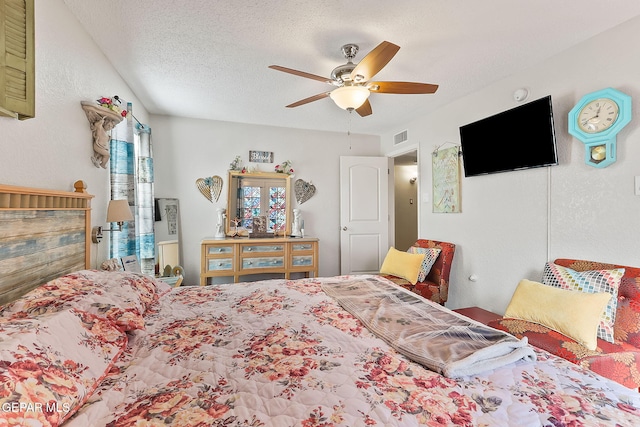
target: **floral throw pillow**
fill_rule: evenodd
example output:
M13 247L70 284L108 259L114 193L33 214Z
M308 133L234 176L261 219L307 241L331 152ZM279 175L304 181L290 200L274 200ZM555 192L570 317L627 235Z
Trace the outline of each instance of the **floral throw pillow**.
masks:
M133 296L142 307L142 314L165 293L171 290L171 286L164 282L143 274L123 271L111 272L92 270L83 270L76 273L89 280L96 286L109 290L116 288L122 288L131 296Z
M44 426L59 426L80 408L104 378L127 345L127 335L108 320L78 310L64 310L32 318L0 318L0 389L2 393L2 425Z
M168 285L163 282L141 274L126 272L113 272L89 270L83 270L62 276L36 288L19 299L1 308L0 315L11 317L30 317L60 311L71 308L76 308L108 319L125 331L144 329L144 315L149 307L165 292Z
M546 263L543 274L542 280L544 284L564 289L589 293L599 293L606 292L612 295L608 303L601 314L597 337L609 342L614 342L614 326L617 307L619 285L626 269L622 268L604 270L576 271L572 269L551 263Z
M408 249L407 252L415 254L425 254L418 277L418 282L424 282L432 267L440 253L442 249L438 248L425 248L413 246Z

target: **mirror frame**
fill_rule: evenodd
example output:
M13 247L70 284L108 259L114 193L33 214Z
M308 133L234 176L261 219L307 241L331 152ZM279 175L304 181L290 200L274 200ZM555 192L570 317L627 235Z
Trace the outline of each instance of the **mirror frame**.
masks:
M282 180L285 185L285 225L284 236L289 236L291 233L291 208L292 204L291 197L291 175L282 173L268 172L243 173L240 171L229 171L228 180L227 217L225 224L226 234L229 236L233 230L231 222L235 217L237 197L237 184L234 186L234 182L243 177L250 178L276 180ZM281 233L272 233L272 237L283 237Z

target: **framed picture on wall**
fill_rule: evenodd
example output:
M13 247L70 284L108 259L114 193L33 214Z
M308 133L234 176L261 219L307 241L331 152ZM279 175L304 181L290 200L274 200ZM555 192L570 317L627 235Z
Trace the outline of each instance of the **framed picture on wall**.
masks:
M457 213L461 212L460 199L460 167L459 160L460 150L458 146L435 151L432 156L433 203L433 213Z

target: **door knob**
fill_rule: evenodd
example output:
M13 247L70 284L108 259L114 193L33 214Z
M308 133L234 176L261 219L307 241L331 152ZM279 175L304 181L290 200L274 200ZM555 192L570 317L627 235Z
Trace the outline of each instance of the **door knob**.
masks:
M345 225L342 229L343 231L347 231L347 227Z

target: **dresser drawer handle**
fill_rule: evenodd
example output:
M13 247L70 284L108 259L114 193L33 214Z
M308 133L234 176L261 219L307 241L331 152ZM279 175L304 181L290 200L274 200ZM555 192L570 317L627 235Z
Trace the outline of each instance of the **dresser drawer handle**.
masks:
M247 263L248 265L252 265L254 263L252 261L248 261Z
M223 248L219 248L218 251L219 252L223 252Z
M254 248L251 247L247 248L247 251L252 251L252 249Z

